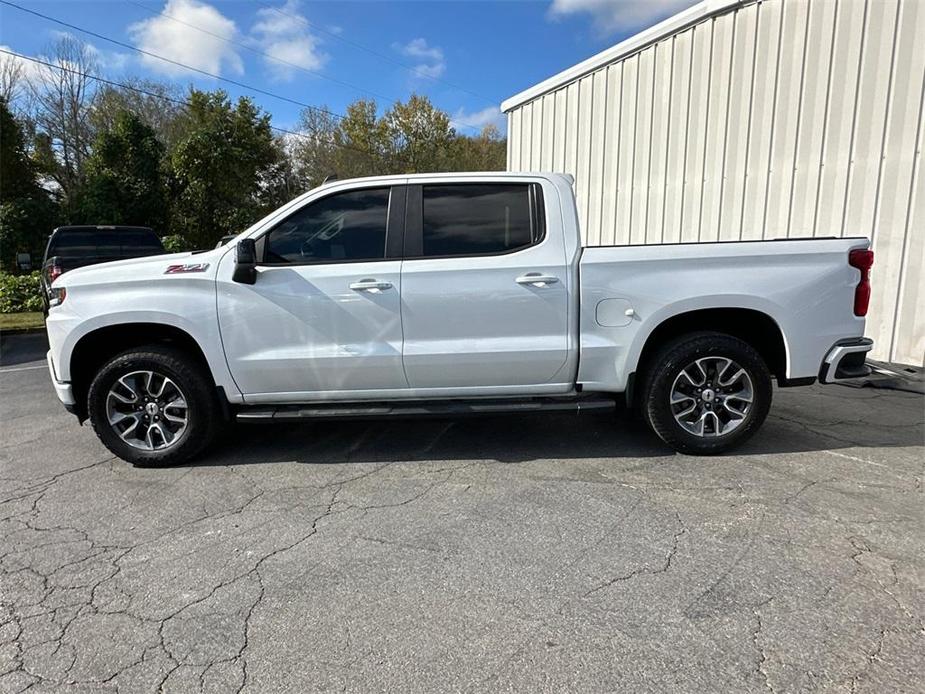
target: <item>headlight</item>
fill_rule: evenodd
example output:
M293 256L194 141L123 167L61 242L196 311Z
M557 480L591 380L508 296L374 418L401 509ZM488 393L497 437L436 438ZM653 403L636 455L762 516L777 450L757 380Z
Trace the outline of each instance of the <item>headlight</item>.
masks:
M49 293L49 307L53 307L61 305L66 299L67 292L65 287L58 287L56 288L50 288Z

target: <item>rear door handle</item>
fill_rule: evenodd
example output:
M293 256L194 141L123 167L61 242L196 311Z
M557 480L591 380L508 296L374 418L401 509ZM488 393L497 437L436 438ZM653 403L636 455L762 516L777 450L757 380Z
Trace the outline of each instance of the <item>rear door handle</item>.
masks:
M559 280L556 276L546 275L539 273L528 273L518 277L514 280L519 284L527 284L535 286L542 287L558 282Z
M362 291L385 290L392 288L392 283L385 281L380 281L373 279L365 279L348 284L349 288L356 291Z

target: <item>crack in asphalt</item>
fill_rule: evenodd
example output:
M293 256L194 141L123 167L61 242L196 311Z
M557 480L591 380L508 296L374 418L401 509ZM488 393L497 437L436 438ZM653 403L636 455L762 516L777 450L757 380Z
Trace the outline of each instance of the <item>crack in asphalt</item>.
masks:
M673 535L671 548L665 556L662 565L657 568L651 568L646 565L634 569L628 573L611 578L588 590L583 597L588 597L617 583L628 581L638 576L646 574L650 575L654 575L666 573L671 567L673 559L678 549L680 539L687 531L679 513L675 511L676 522L679 528Z
M11 619L15 627L14 640L17 649L12 662L0 675L20 672L30 679L29 687L41 683L70 686L111 684L126 672L147 662L158 651L170 665L162 674L156 686L157 691L163 690L174 674L184 667L201 667L198 678L203 687L207 671L216 665L230 663L240 667L241 675L237 693L250 685L251 675L248 667L247 652L251 644L252 617L265 599L266 591L262 569L265 563L305 543L319 532L319 525L327 518L347 510L358 510L365 514L376 510L406 506L420 499L449 480L458 472L480 463L458 464L422 471L425 476L439 475L421 490L398 502L378 504L349 504L339 501L340 494L348 485L368 478L389 468L393 463L386 463L354 475L323 484L281 488L272 491L310 489L331 491L321 512L315 515L307 531L294 540L254 558L246 568L212 585L211 589L158 618L147 617L121 605L115 608L98 600L99 590L120 577L125 557L142 547L156 544L197 524L243 514L270 491L247 479L252 494L238 506L203 513L176 525L152 537L125 545L99 543L79 528L59 525L42 527L32 521L40 514L39 503L54 485L65 476L92 468L112 460L108 459L43 479L22 497L37 495L29 507L11 515L17 523L35 533L74 532L74 539L52 540L44 546L81 542L87 546L88 552L76 559L59 564L47 575L28 566L17 570L32 574L41 582L41 596L35 604L40 606L51 597L56 589L48 584L51 578L68 568L97 559L107 562L110 569L82 587L89 590L86 599L67 606L71 612L48 638L29 644L25 650L19 641L23 633L21 620L10 605L11 618L0 623L0 629ZM243 612L241 623L241 646L233 656L201 664L193 663L181 653L173 651L165 634L166 626L194 607L204 604L223 590L253 576L259 589L254 599ZM155 639L141 648L139 656L113 669L105 678L71 677L79 656L67 641L73 625L82 617L101 616L121 616L156 627ZM55 646L49 657L54 657L65 648L69 649L68 661L55 678L28 670L25 660L29 652L46 645ZM58 606L49 611L30 614L29 619L50 613L55 624L64 606ZM39 545L30 545L29 551L37 550ZM4 569L2 574L8 576L14 573ZM0 561L10 553L0 556Z
M322 513L315 516L308 530L295 540L262 555L245 570L217 583L205 594L187 602L159 619L152 619L132 612L126 607L110 609L98 604L97 595L102 586L116 579L122 570L122 559L140 547L158 542L198 523L243 514L249 507L266 494L267 490L257 490L240 506L200 515L170 528L154 537L128 545L111 545L96 542L85 532L77 528L59 525L41 527L33 521L40 513L39 504L45 495L62 478L103 464L114 459L109 458L34 482L27 492L14 495L19 498L35 496L29 508L13 513L8 519L36 534L72 532L77 538L47 542L44 546L83 542L90 550L78 558L56 565L50 573L43 573L30 566L12 571L3 566L2 575L8 577L19 572L34 575L40 582L40 596L32 606L39 606L48 601L56 589L48 584L52 577L71 567L105 558L110 566L110 570L89 583L78 587L89 589L86 599L67 606L73 610L63 623L58 623L58 617L65 606L57 606L50 610L28 614L30 620L51 614L53 624L58 624L55 633L24 648L20 642L23 632L22 619L11 604L1 606L10 613L0 624L0 629L11 623L15 626L11 640L16 647L11 663L0 674L6 675L21 672L29 679L28 688L42 682L59 685L87 685L111 683L126 671L143 663L151 657L152 648L159 650L174 665L164 673L157 686L158 691L179 668L185 665L184 658L168 646L164 632L166 625L188 610L209 600L219 591L250 576L256 577L260 590L242 618L243 642L237 654L232 658L205 664L201 677L205 677L205 669L220 662L242 663L243 677L239 691L248 684L246 651L250 644L250 620L266 595L261 568L265 562L299 546L317 533L319 522L334 513L340 492L348 484L368 477L386 468L387 464L348 478L320 486L321 489L333 489ZM122 615L138 622L157 626L156 643L145 646L139 657L115 669L105 678L70 678L79 657L73 647L68 661L57 678L51 679L28 669L25 662L28 652L47 645L55 646L48 657L54 657L66 647L70 629L78 619L95 615ZM0 556L0 561L10 555L11 549ZM417 495L402 503L410 503L422 495ZM28 551L34 551L41 546L31 545Z
M774 489L751 498L730 463L740 465L742 458L719 459L701 478L691 476L683 456L661 456L617 472L624 480L559 463L551 475L546 457L509 466L486 460L452 462L426 461L401 469L399 463L353 462L389 429L366 429L341 454L324 456L360 469L314 466L303 484L287 484L275 474L259 476L240 464L160 471L156 486L140 471L129 477L109 457L51 475L5 477L0 514L0 691L75 687L132 690L143 675L146 688L241 691L269 690L266 674L267 617L276 607L279 560L289 564L325 544L364 541L413 552L415 559L442 568L463 553L392 537L373 515L367 529L342 526L389 509L403 511L422 500L430 507L467 496L465 512L445 511L450 523L463 524L512 469L526 489L567 490L563 508L593 500L606 522L588 526L587 536L568 549L554 575L567 575L578 586L560 596L530 587L529 604L521 594L490 596L528 625L481 683L496 683L504 669L524 664L541 628L556 632L569 604L584 615L602 615L621 594L607 591L623 584L640 596L656 582L644 580L670 573L674 601L683 607L672 619L701 629L732 662L716 661L721 671L747 689L786 690L781 669L794 666L779 638L792 605L780 585L764 588L755 596L730 598L731 585L753 570L756 542L798 549L802 538L794 528L775 526L778 516L832 525L826 536L835 546L829 553L843 569L838 582L811 585L812 599L825 601L837 587L877 602L875 616L860 629L864 646L855 648L857 659L838 670L839 685L852 691L879 686L882 668L896 657L893 636L925 634L915 598L914 565L883 539L886 533L909 535L907 523L919 522L907 502L873 518L865 518L865 506L849 507L852 495L835 496L846 504L833 519L815 513L836 494L843 477L806 478L811 468L777 468L768 482ZM604 545L645 502L653 502L646 513L659 516L657 538L639 552L621 573L588 581L588 559L613 548ZM168 559L194 571L203 545L188 541L214 534L233 548L224 564L205 566L201 576L173 588L143 581L147 561ZM74 489L91 489L101 478L119 483L121 491L96 527L55 508ZM375 652L346 621L336 629L332 661L338 689L348 690L352 668ZM704 528L706 512L748 526L734 537L733 555L705 571ZM169 506L154 526L114 527L137 506L183 493L191 481L204 489L179 506ZM781 416L819 439L864 446L862 433L853 442L812 427L857 425L847 417L831 424L808 424ZM697 621L720 614L735 624L735 638L725 642L707 633ZM866 482L870 469L851 483L875 500L910 488ZM845 456L848 463L875 464L921 490L921 476L902 468ZM422 437L420 457L436 448L452 428L452 423ZM639 640L632 626L610 617L611 636ZM563 543L574 538L558 517L546 521ZM833 683L830 673L817 668L803 673L813 683ZM850 598L837 593L826 604L843 608ZM211 496L212 485L230 487L229 497ZM486 468L484 474L453 479L476 466ZM530 510L533 497L519 496L511 500ZM772 469L759 455L758 469ZM692 505L699 499L713 508Z
M771 684L765 668L768 658L759 640L763 629L763 624L761 614L761 608L771 603L774 600L773 596L756 605L753 609L753 613L756 621L756 625L752 635L752 642L754 647L758 654L758 659L755 668L755 672L761 679L765 687L771 692L775 692L774 688Z

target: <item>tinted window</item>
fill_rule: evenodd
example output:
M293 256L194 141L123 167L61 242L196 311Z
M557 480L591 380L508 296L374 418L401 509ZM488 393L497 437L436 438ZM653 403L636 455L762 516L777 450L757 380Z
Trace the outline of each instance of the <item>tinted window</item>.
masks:
M385 257L386 232L389 198L389 188L350 191L329 196L301 208L269 232L266 243L265 260L270 263L301 263L381 259Z
M163 246L153 231L138 229L66 229L56 233L48 250L48 257L57 256L64 258L88 258L113 259L159 254L164 252Z
M503 253L530 245L534 240L531 212L530 187L525 184L459 184L455 185L423 185L423 256L447 256Z
M140 255L146 255L159 254L164 252L163 246L157 236L152 232L144 230L131 230L127 229L116 232L122 252Z

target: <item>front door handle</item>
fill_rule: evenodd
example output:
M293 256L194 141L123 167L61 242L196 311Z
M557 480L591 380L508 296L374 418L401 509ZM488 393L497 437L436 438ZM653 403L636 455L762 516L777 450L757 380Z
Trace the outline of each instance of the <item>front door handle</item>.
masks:
M559 280L556 276L546 275L534 272L517 277L515 280L518 284L527 284L539 287L543 287L558 282Z
M385 281L380 281L373 279L364 279L349 284L349 288L356 291L365 291L386 290L392 288L393 285L389 282Z

